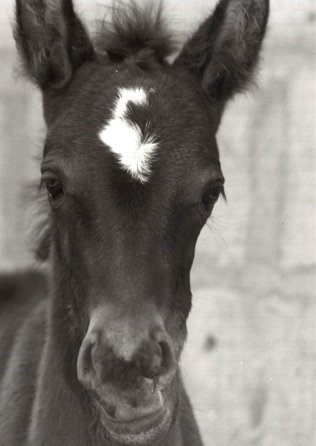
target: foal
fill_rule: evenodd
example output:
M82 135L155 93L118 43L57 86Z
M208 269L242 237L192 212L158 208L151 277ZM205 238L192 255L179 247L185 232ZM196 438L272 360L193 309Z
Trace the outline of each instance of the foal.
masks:
M22 275L15 284L9 278L2 288L0 334L0 444L4 446L108 446L112 445L197 446L202 445L191 407L182 384L178 363L186 336L186 321L191 307L190 272L197 238L220 194L224 194L224 180L220 165L216 134L227 101L249 83L257 61L268 18L269 0L222 0L189 41L172 64L167 61L175 47L159 11L151 6L140 9L135 4L114 9L113 24L105 24L93 44L69 0L16 0L15 38L26 74L41 88L47 132L41 169L43 187L47 189L48 227L41 251L47 253L51 267L47 284L35 274L32 281Z

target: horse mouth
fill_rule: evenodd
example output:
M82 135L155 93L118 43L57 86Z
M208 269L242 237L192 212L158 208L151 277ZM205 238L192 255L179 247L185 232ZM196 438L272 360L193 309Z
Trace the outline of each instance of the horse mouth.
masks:
M150 443L157 437L168 431L171 425L172 419L172 411L170 405L164 404L163 406L154 408L150 411L140 412L133 414L133 410L121 416L112 417L107 413L103 412L102 423L104 427L112 439L120 444L135 445L139 445L139 446Z

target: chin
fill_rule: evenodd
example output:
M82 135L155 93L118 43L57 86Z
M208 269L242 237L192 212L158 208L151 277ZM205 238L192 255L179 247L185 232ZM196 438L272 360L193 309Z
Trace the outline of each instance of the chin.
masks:
M120 445L141 446L150 445L154 446L155 442L160 442L173 426L176 412L176 404L162 391L158 390L153 394L152 401L152 405L143 407L127 408L123 406L118 408L115 417L109 415L109 412L106 408L106 403L98 398L97 409L102 427L102 431L106 433L106 437L111 440Z

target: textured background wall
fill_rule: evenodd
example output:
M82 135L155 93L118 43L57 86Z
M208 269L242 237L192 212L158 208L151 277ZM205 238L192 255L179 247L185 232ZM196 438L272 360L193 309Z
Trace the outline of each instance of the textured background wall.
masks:
M189 339L183 358L184 373L206 446L311 446L315 444L316 399L315 390L316 355L315 270L316 257L315 146L316 93L315 88L315 27L316 13L314 0L272 0L271 22L264 53L258 88L253 94L238 98L230 105L219 134L222 162L227 182L228 204L219 203L212 218L200 236L192 277L194 306L189 323ZM13 69L15 58L9 23L14 1L1 1L0 20L0 269L22 268L31 262L26 233L28 223L25 218L30 184L38 179L39 156L45 132L41 117L39 96L30 85L16 78ZM206 0L165 1L172 28L180 32L182 36L186 36L215 4ZM90 20L106 12L99 1L80 0L77 6Z

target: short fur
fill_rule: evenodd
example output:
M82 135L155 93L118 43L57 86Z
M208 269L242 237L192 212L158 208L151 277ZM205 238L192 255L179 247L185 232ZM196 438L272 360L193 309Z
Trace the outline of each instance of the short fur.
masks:
M151 92L139 89L119 89L117 102L114 106L112 119L106 124L99 134L101 141L111 149L116 155L121 165L123 170L129 172L132 177L143 183L149 180L154 155L158 147L154 134L149 134L148 129L149 123L144 121L143 129L127 116L130 105L131 106L143 108L144 114L149 106L149 97Z
M214 100L225 101L248 87L253 78L253 73L257 64L269 14L269 8L263 0L249 1L236 0L233 2L225 0L218 4L212 16L205 20L198 31L186 45L178 62L187 66L199 77L208 96Z
M84 27L74 12L72 0L56 1L33 0L24 2L16 2L16 24L14 28L14 36L21 58L25 74L42 88L50 86L57 88L62 88L68 83L74 70L84 62L93 59L94 51Z
M216 135L226 101L250 83L266 27L269 5L268 0L221 0L215 11L185 45L177 60L171 64L165 60L173 48L173 41L162 18L161 8L138 8L136 4L114 9L112 26L105 22L94 45L69 0L16 0L16 24L14 33L21 59L27 75L41 88L47 131L42 164L42 183L48 194L41 224L39 255L48 259L48 276L32 272L0 278L0 446L123 446L201 446L202 442L191 406L182 383L179 362L187 332L186 323L191 307L190 273L197 239L224 187ZM128 101L127 119L156 136L160 143L150 173L150 181L141 182L122 169L115 154L99 137L100 131L111 119L118 93L124 88L151 91L149 106L144 109Z

